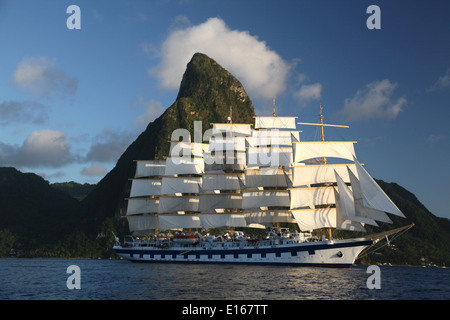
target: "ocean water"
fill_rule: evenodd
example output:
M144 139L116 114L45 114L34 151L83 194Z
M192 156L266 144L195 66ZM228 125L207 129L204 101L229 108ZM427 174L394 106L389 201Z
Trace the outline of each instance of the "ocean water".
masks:
M367 266L357 266L347 269L334 269L330 268L240 265L204 265L134 263L124 260L43 259L0 259L0 300L196 300L378 300L450 300L450 269L389 266L381 266L378 275L379 289L368 289L368 280L372 273L368 273ZM69 266L79 267L78 272L68 271ZM78 283L79 289L69 289Z

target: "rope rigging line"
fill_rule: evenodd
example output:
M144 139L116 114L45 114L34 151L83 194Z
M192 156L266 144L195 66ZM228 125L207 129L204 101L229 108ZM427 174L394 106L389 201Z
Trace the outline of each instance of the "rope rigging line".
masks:
M397 233L393 234L392 238L385 243L385 244L377 248L373 248L375 246L372 246L368 247L364 253L360 254L358 258L361 258L373 253L384 247L388 245L398 237L409 230L412 226L410 226L410 227ZM371 247L374 250L370 250Z

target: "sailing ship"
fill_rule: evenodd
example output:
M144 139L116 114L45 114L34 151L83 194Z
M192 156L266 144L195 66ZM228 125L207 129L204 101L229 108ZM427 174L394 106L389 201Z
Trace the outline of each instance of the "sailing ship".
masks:
M338 125L324 124L321 106L320 123L297 123L297 117L280 117L275 114L275 100L273 116L256 116L254 124L232 123L232 112L225 123L214 123L203 137L208 143L192 141L190 135L180 140L171 141L170 154L165 160L138 160L128 202L126 216L131 234L121 243L117 237L113 249L118 256L132 261L149 262L263 264L307 266L351 267L363 250L390 235L411 227L412 225L379 234L346 239L332 238L332 229L355 231L359 234L366 232L365 225L378 226L378 223L392 223L389 215L405 217L379 186L357 159L354 147L355 141L324 141L324 127L347 127ZM321 141L301 141L297 124L319 126L321 130Z

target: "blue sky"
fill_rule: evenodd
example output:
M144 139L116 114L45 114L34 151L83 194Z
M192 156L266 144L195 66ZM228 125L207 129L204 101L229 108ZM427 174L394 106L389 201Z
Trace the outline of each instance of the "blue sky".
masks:
M0 0L0 166L14 166L24 172L36 172L51 182L71 181L96 183L111 169L128 145L175 100L185 65L195 51L204 52L234 74L243 83L259 114L270 114L273 95L277 97L278 115L294 115L304 122L318 121L319 104L323 104L326 122L350 125L349 129L327 129L326 138L357 140L356 151L360 160L375 178L397 183L414 193L422 203L436 215L450 218L448 206L450 171L447 166L450 150L450 23L448 19L450 3L444 0L425 1L324 1L248 1L185 0L129 1L48 1ZM65 10L72 4L78 5L81 12L81 29L67 29L66 22L70 15ZM365 11L373 3L381 9L381 29L368 30L366 22L371 15ZM317 139L317 130L303 127L302 140Z

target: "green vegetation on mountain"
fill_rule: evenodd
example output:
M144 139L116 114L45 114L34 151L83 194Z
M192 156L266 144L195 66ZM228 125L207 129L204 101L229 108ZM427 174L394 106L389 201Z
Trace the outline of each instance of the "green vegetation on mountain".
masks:
M48 182L39 176L32 173L23 173L11 167L1 167L0 172L0 255L4 256L13 248L27 251L46 243L53 243L65 238L77 224L78 220L76 216L79 208L79 202L66 192L51 187Z
M125 198L129 195L131 185L129 178L134 176L135 166L134 160L163 159L168 155L172 130L179 128L187 128L193 135L193 123L197 120L202 121L203 132L210 127L210 123L227 121L231 106L234 123L253 123L254 109L251 101L240 82L213 60L203 54L196 53L188 64L182 80L176 101L159 117L148 126L127 149L119 159L115 167L96 185L83 185L72 182L51 184L35 174L21 172L13 168L0 168L0 257L7 257L13 254L29 257L115 257L112 251L113 239L112 231L121 237L128 233L127 220L123 218L126 208ZM391 217L394 223L381 225L376 229L367 226L368 233L376 233L415 222L415 226L392 242L390 246L381 247L381 243L371 248L372 252L360 259L360 263L387 263L409 265L450 265L450 220L437 217L427 210L414 195L397 184L378 181L380 185L405 215L406 219ZM350 237L349 233L335 230L333 237Z
M373 264L386 263L405 265L427 265L450 266L450 219L436 217L417 199L415 195L395 183L387 183L378 179L377 182L405 215L406 219L390 216L394 224L388 224L381 226L383 230L393 229L413 222L415 226L394 240L390 245L386 246L386 241L383 241L384 247L377 245L369 250L373 253L361 258L361 262ZM381 229L367 226L368 233L377 233Z

